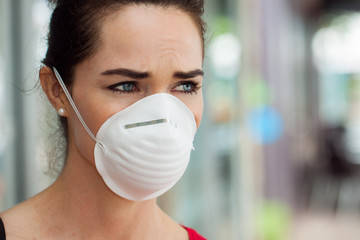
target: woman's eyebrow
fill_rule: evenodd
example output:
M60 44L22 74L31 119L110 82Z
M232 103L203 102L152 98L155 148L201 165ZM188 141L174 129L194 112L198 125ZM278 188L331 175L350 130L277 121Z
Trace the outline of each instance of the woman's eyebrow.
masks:
M112 75L116 75L125 76L134 79L141 79L146 78L150 76L150 73L146 72L142 72L130 69L122 68L119 68L115 69L107 70L101 73L101 75L106 75L104 76ZM180 71L176 71L173 76L174 78L187 79L194 78L198 76L203 76L204 74L203 70L199 69L197 69L190 71L186 72Z
M204 74L203 70L199 69L195 69L197 70L193 70L188 72L184 72L178 71L174 73L174 78L187 79L194 78L198 76L203 76Z
M141 79L149 77L151 75L147 72L142 72L130 69L122 68L119 68L115 69L107 70L101 73L101 75L106 75L104 76L113 75L118 75L128 77L134 79Z

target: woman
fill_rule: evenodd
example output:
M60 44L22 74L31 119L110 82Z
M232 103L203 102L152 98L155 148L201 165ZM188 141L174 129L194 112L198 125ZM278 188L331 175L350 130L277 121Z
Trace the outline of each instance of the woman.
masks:
M180 225L163 213L156 204L156 198L173 186L185 171L191 151L193 138L201 120L203 107L201 86L203 77L202 66L204 50L203 42L204 26L201 17L203 10L203 0L58 0L50 24L49 47L39 74L41 85L50 102L58 113L66 130L68 145L65 165L58 179L45 191L5 212L1 215L7 239L142 239L170 240L204 239L193 230Z

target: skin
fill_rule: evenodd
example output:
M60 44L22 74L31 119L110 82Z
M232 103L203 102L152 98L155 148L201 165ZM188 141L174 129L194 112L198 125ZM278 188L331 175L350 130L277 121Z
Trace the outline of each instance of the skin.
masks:
M128 7L109 16L103 24L101 35L102 45L95 55L76 66L71 92L74 102L91 131L95 134L106 119L142 98L157 93L168 93L180 98L194 114L198 126L202 118L203 104L201 86L203 78L199 71L202 67L202 46L199 31L190 16L180 10L141 5ZM55 109L64 108L68 122L69 130L67 163L62 173L53 185L34 197L1 214L6 228L7 239L48 239L158 239L188 240L187 232L159 209L155 199L139 202L131 201L120 197L111 191L105 184L95 168L93 152L95 143L86 132L72 109L51 69L45 67L40 70L41 84L49 100ZM128 76L129 72L122 69L129 69L141 74Z

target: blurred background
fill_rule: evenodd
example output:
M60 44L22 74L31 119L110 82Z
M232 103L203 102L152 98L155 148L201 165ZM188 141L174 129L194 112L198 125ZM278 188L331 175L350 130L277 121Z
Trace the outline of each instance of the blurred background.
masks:
M159 199L159 204L177 221L195 228L209 240L331 240L335 239L352 240L359 239L360 229L360 2L356 0L212 0L206 2L205 18L208 24L206 55L204 67L206 74L204 84L205 104L205 116L196 137L195 148L188 171L176 187ZM44 127L43 113L46 108L46 100L36 88L41 59L45 56L47 27L51 12L45 0L0 0L0 212L34 195L50 184L53 180L43 175L46 165L43 150L42 138Z

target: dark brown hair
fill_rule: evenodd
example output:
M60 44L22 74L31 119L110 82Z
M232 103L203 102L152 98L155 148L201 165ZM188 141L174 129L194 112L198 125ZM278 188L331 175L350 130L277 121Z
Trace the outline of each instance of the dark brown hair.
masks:
M50 67L56 67L60 73L66 85L71 85L72 78L76 65L87 59L96 52L100 45L100 30L103 20L112 13L117 11L127 6L137 4L153 5L164 7L173 7L182 10L190 15L198 27L203 44L204 40L205 25L202 19L204 7L204 0L56 0L49 0L55 7L51 20L48 38L48 48L46 56L43 60L44 64Z

